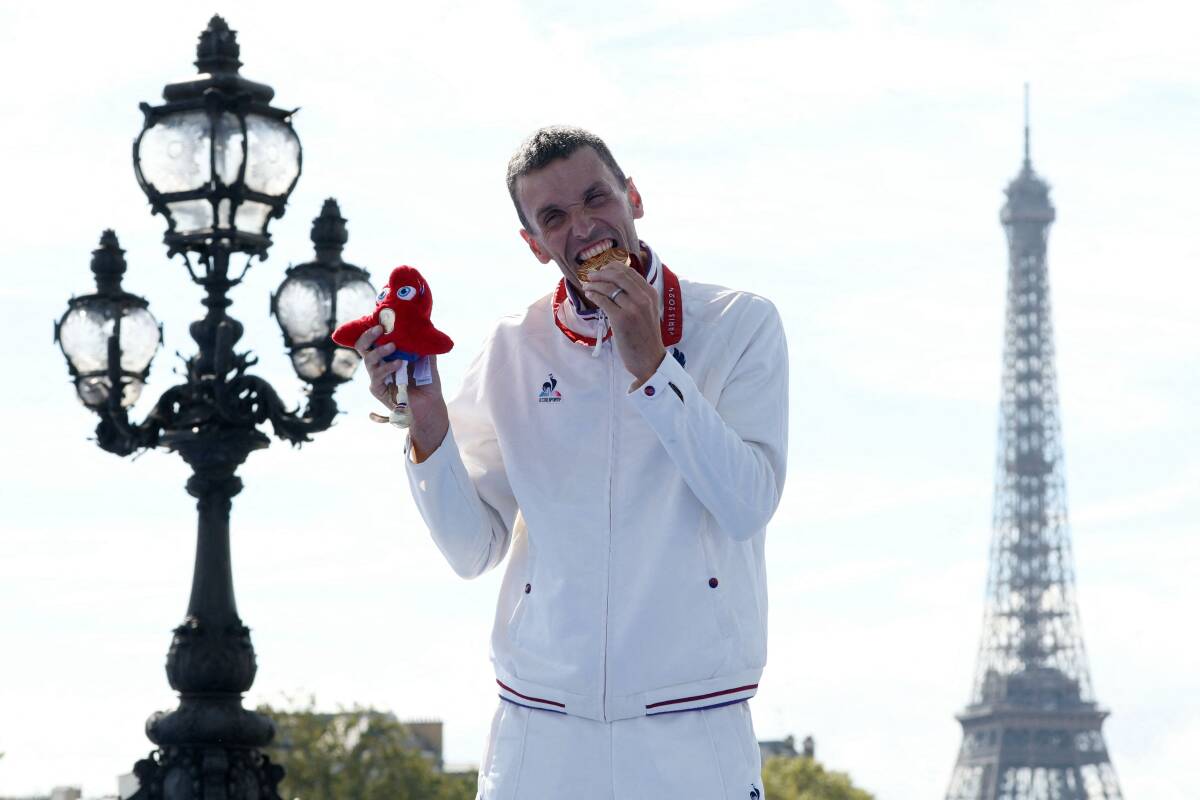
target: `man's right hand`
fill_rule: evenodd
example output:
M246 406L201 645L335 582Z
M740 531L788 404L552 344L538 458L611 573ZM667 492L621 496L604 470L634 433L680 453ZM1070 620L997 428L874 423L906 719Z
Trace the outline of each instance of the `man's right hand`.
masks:
M386 344L371 350L372 343L384 332L381 326L374 326L363 333L355 344L355 349L362 357L370 379L369 391L391 412L393 405L386 378L407 367L407 371L395 377L407 381L408 403L412 419L409 430L412 441L414 459L418 464L433 453L445 438L449 425L448 415L437 366L436 356L430 356L432 383L418 387L412 380L412 362L399 359L389 362L382 360L396 350L394 344Z

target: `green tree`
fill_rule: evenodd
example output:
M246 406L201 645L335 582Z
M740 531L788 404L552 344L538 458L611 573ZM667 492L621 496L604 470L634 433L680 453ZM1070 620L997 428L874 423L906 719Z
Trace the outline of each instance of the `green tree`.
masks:
M873 796L864 790L854 787L846 773L826 771L822 765L813 758L776 756L767 760L763 766L762 776L767 800L873 800Z
M391 715L358 707L333 714L316 712L314 700L310 698L304 707L292 710L275 709L266 704L257 709L274 720L277 728L275 740L266 751L274 762L284 767L286 774L279 793L287 800L471 800L475 797L476 774L441 774L414 746L414 740L408 729Z

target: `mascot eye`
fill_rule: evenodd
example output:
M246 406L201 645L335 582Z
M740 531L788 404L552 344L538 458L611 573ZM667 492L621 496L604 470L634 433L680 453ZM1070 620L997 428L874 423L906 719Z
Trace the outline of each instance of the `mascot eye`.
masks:
M417 294L413 286L404 286L397 289L396 294L397 298L401 300L410 300Z
M383 302L387 297L389 292L389 288L385 288L377 295L377 302Z

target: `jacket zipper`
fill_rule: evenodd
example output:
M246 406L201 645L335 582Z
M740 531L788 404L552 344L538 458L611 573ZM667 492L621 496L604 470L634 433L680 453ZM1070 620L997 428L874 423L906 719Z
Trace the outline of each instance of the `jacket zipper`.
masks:
M615 396L614 382L616 378L614 366L615 346L609 346L606 360L609 384L610 435L606 462L606 468L608 481L606 499L608 514L606 533L607 554L605 566L606 585L603 624L604 631L602 661L603 668L602 691L602 717L607 721L609 717L607 703L607 676L608 626L610 599L612 588L612 537L613 533L612 514L614 462L617 433L617 415L615 411Z

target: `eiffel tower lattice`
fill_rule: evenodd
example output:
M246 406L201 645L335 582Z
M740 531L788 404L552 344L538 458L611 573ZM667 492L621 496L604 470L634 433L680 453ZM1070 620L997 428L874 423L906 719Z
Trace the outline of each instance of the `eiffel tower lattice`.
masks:
M1108 714L1095 700L1080 630L1067 515L1046 259L1047 232L1055 217L1047 183L1034 173L1029 156L1028 98L1026 94L1025 157L1021 171L1006 189L1007 200L1000 215L1009 246L1006 329L992 543L984 624L971 701L958 717L963 729L963 739L946 798L950 800L1119 800L1122 796L1101 729Z

